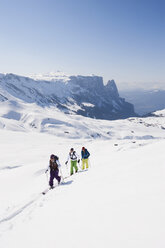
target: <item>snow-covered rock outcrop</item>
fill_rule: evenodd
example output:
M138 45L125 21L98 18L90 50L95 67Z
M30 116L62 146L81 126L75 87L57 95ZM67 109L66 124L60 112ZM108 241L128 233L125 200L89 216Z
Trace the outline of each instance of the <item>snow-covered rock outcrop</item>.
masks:
M136 115L134 111L133 105L127 102L122 98L120 97L114 80L108 81L107 85L103 85L103 78L96 76L81 76L59 77L53 78L52 76L48 82L48 77L44 80L38 79L34 79L27 77L19 76L12 74L1 74L0 79L0 101L5 101L9 99L15 98L20 99L28 103L35 103L43 107L48 106L55 106L66 113L74 113L85 116L102 119L107 119L111 120L114 119L125 118Z

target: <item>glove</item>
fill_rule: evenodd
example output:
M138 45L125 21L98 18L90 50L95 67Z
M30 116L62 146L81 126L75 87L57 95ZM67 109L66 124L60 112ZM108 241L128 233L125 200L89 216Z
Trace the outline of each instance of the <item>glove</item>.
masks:
M80 159L78 159L78 163L80 163Z
M66 161L65 163L67 166L68 161Z
M46 169L45 173L49 172L48 171L48 169Z

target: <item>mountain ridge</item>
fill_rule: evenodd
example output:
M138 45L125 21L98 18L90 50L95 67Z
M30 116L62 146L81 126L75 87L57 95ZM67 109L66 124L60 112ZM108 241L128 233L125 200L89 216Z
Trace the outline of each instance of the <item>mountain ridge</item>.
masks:
M62 77L52 78L52 80L41 80L33 79L29 77L21 76L10 73L11 74L0 74L0 101L5 101L11 98L18 98L28 103L35 103L43 107L48 106L55 106L66 113L77 114L93 118L100 119L105 119L110 120L121 119L130 117L138 115L134 111L133 105L125 101L125 99L120 97L114 80L109 80L105 86L103 83L103 78L98 76L76 76Z

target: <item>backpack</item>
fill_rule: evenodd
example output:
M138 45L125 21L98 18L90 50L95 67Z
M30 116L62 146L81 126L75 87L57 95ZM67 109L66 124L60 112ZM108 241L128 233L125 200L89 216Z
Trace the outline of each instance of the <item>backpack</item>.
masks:
M76 160L77 158L76 154L75 153L77 152L73 151L73 153L70 153L70 159L72 160Z
M59 159L57 158L59 157L55 156L55 161L53 163L50 159L50 164L49 165L51 170L57 170L58 169L58 165L56 161Z

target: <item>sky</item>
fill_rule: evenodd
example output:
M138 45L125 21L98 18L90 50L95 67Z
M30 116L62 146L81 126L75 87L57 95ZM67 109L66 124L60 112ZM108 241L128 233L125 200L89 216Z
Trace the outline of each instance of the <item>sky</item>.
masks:
M82 75L96 75L103 76L105 82L112 78L118 83L150 83L165 83L165 75L164 71L165 65L165 0L60 0L0 0L0 72L9 73L15 73L21 75L25 75L61 71L73 75L77 74Z

